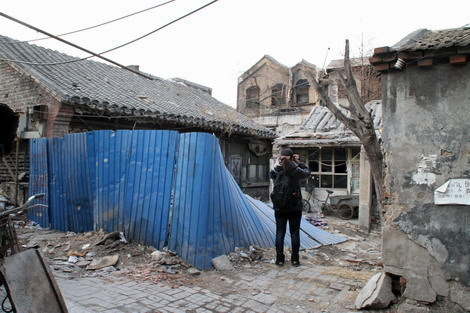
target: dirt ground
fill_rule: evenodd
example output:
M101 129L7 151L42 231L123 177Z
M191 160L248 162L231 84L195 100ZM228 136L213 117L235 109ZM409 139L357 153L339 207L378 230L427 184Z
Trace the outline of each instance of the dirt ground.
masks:
M224 280L216 270L204 271L204 276L173 253L166 251L158 253L154 247L150 247L127 241L117 233L108 234L101 231L81 233L64 232L27 226L17 228L18 238L23 249L37 247L48 260L54 274L72 279L76 277L93 277L100 276L105 277L113 273L112 276L124 276L136 280L150 280L154 282L164 281L175 286L196 284L201 286L205 285L209 286ZM363 280L362 270L370 277L370 272L380 271L382 267L380 234L377 228L368 233L361 231L357 225L357 220L346 221L333 217L320 218L322 223L327 225L319 227L329 232L346 236L349 240L340 244L320 247L316 249L301 250L301 263L306 264L316 264L330 267L337 275L360 276ZM246 270L267 271L272 267L264 265L273 263L275 252L274 248L262 249L254 246L250 249L240 249L228 255L236 270ZM92 261L103 257L119 255L117 263L94 270L87 270ZM151 257L154 252L160 255ZM227 280L232 279L225 274Z

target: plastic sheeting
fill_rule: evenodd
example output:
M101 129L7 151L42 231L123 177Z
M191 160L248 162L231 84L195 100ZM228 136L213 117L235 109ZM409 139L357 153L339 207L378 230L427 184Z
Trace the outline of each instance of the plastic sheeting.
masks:
M201 269L211 268L211 258L232 252L235 248L256 245L263 247L274 247L275 221L273 211L269 206L244 194L226 168L217 138L207 133L190 133L180 134L174 131L124 130L120 131L100 131L68 135L63 138L37 139L31 141L31 176L30 187L32 193L46 192L49 209L45 212L31 211L30 218L45 227L49 226L64 231L70 230L75 232L103 229L108 232L122 230L128 239L160 249L167 245L187 262ZM301 228L301 248L313 248L325 244L332 244L346 241L344 237L334 235L317 228L302 219ZM290 245L290 236L286 235L286 245Z

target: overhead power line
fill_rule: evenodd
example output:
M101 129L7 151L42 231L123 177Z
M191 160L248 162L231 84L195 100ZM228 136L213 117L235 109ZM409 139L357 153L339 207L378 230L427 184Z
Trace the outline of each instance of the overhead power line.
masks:
M62 42L67 44L73 47L86 52L93 55L89 57L95 56L100 58L108 62L117 66L128 70L134 73L149 79L153 80L152 78L144 74L129 68L123 65L112 60L102 56L87 49L70 42L66 40L49 33L36 27L5 14L2 12L0 12L0 16L4 17L36 31L51 37ZM11 61L16 62L15 60L8 60ZM23 62L17 62L19 63L25 63Z
M109 21L77 30L64 33L55 36L60 37L80 32L92 29L106 25L126 18L145 12L165 5L175 1L177 0L171 0L145 9L132 13L126 15L118 18L113 19ZM51 39L51 37L43 37L41 38L33 39L22 41L20 42L33 42L42 40Z
M36 27L21 21L6 14L0 11L0 16L2 16L34 30L52 38L72 46L78 49L86 52L90 54L90 56L78 59L60 62L50 63L38 63L26 61L3 58L0 58L0 60L8 61L25 64L36 65L55 65L71 63L80 61L88 59L93 57L97 57L102 59L108 62L130 71L141 76L143 76L149 79L153 79L152 78L138 71L133 70L125 66L118 63L107 58L101 55L105 54L131 44L169 26L174 23L183 19L211 5L220 0L214 0L168 23L148 33L137 38L115 47L104 51L99 53L95 53L89 50L68 41L59 37L42 30Z

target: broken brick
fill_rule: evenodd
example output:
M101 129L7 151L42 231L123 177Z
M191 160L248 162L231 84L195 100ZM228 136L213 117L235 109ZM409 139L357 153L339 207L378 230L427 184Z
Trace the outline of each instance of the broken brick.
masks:
M377 54L381 54L390 52L390 47L386 46L384 47L379 47L374 49L374 55Z
M388 63L384 63L380 64L374 65L376 70L379 71L384 71L390 69L390 64Z
M454 56L451 56L449 62L452 64L459 64L467 62L469 58L465 55L458 55Z
M433 65L433 59L422 59L417 62L417 65L422 67L431 66Z

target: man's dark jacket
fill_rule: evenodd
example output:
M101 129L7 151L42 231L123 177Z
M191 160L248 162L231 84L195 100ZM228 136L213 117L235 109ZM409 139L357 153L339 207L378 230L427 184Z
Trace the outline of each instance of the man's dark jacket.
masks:
M291 205L283 209L283 211L302 211L302 199L300 187L300 180L306 178L310 175L310 171L308 167L301 161L296 168L290 173L291 182L292 186L292 191L297 193L300 198L297 203L291 203ZM269 174L270 178L274 181L279 173L282 172L282 166L278 165L271 170ZM275 205L273 210L279 210Z

